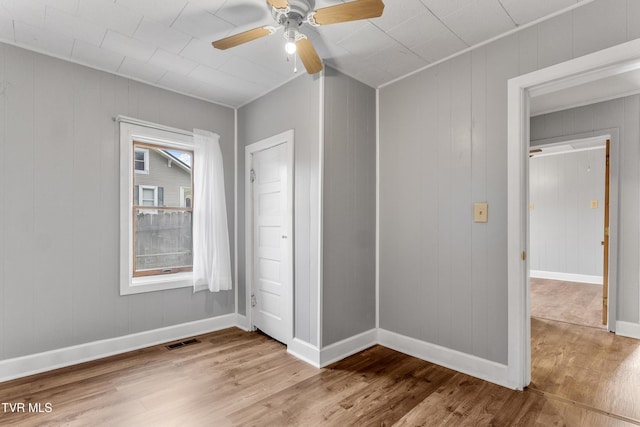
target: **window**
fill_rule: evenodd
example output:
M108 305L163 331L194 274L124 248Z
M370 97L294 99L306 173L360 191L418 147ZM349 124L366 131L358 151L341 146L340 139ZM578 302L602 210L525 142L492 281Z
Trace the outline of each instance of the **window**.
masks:
M193 138L184 134L128 123L120 122L121 205L121 295L182 287L192 286L193 243L192 228L193 221L192 203L192 191Z
M139 203L133 202L136 204L143 206L158 206L158 186L153 186L137 185L137 189ZM134 189L134 198L136 193Z
M180 193L181 207L186 207L190 208L192 207L192 203L191 188L189 187L180 187Z
M148 149L137 147L134 152L134 167L135 173L148 174L149 172L149 151Z
M146 175L134 175L132 196L133 231L133 277L160 275L192 271L193 254L192 229L192 206L183 206L183 201L178 191L165 193L164 188L183 187L191 188L192 182L191 166L194 152L172 148L171 153L167 152L169 147L134 141L134 171L136 170L137 156L144 149L147 154L147 161L153 164L153 169ZM174 168L170 158L175 155L182 159L181 166ZM148 207L155 207L163 209L148 209Z

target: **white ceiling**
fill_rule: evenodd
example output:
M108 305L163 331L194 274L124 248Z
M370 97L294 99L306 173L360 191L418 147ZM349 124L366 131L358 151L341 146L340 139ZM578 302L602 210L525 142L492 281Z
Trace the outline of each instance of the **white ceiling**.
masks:
M534 159L547 156L581 152L602 149L606 148L606 141L609 136L600 136L596 137L591 137L542 145L530 146L530 157Z
M190 95L231 106L238 106L258 97L296 76L293 61L288 63L281 32L226 51L215 50L211 45L212 41L259 26L275 24L264 0L0 0L0 40ZM387 0L383 16L376 19L316 27L305 25L303 31L313 42L325 62L371 86L376 87L525 24L588 0ZM338 4L341 0L316 0L316 9ZM298 62L298 73L304 72L303 65Z

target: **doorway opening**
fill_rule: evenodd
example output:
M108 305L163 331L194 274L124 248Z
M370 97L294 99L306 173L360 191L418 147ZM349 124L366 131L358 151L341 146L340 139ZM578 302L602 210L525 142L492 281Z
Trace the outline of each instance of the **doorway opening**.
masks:
M531 381L531 345L529 266L528 189L530 122L532 103L546 94L557 100L567 100L571 94L572 104L554 109L556 111L630 95L640 90L636 84L635 88L627 88L622 92L618 91L619 86L611 84L612 79L619 80L632 72L640 71L640 40L634 40L578 58L511 79L508 83L508 142L507 146L508 172L507 256L508 282L508 355L507 372L508 380L518 388L525 388ZM618 230L611 225L609 232L610 241L609 301L617 302L617 266ZM608 329L624 335L635 336L639 329L633 324L620 321L610 303ZM619 170L617 157L619 150L616 138L612 138L612 172ZM603 90L598 98L585 88L593 83ZM611 188L611 197L617 197L619 187L615 183ZM636 301L633 310L640 310L640 301ZM619 217L612 212L611 218Z
M541 319L592 327L606 330L608 305L608 248L609 178L608 155L610 136L605 136L550 143L543 141L530 141L529 160L529 244L530 300L531 317ZM536 124L544 123L547 118L543 116Z
M293 247L294 243L293 224L293 175L294 159L293 154L294 132L290 130L247 146L245 150L246 177L245 181L246 249L247 316L251 330L258 330L288 346L293 339Z

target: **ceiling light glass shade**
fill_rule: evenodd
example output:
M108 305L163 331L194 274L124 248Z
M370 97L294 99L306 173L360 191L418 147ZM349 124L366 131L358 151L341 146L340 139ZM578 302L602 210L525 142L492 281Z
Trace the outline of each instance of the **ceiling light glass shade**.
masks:
M288 55L289 54L294 54L296 51L296 46L295 42L291 41L287 41L287 42L285 45L285 49Z

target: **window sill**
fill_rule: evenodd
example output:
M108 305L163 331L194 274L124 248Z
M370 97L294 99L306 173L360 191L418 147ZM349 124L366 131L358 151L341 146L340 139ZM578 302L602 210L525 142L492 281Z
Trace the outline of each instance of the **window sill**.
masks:
M122 288L120 294L125 295L173 289L188 287L193 287L193 276L192 272L180 272L180 273L160 275L155 276L135 277L130 279L128 285Z

